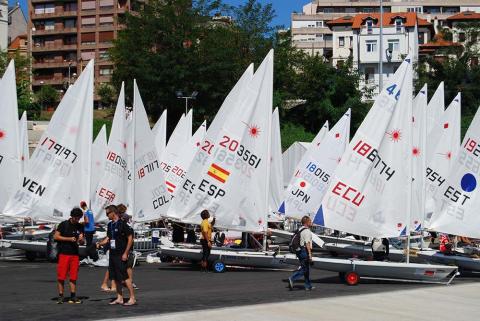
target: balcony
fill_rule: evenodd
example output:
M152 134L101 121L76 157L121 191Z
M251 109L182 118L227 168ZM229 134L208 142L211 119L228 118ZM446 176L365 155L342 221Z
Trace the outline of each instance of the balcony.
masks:
M75 11L68 11L58 10L60 11L56 11L53 13L32 13L31 15L31 19L33 20L46 19L62 17L68 18L66 17L75 17L77 16L77 12Z
M309 49L316 48L314 49L325 48L332 48L333 44L332 40L320 40L316 41L306 41L302 42L296 41L293 44L294 47L300 49Z
M67 68L70 66L69 65L76 68L77 64L75 61L70 61L72 62L66 61L44 62L35 62L34 60L33 65L33 69L40 69L59 68Z
M31 49L34 53L39 52L49 52L56 51L54 52L61 51L75 51L77 50L77 46L76 44L70 45L64 45L58 44L60 45L40 46L35 46Z
M32 37L45 35L64 34L76 34L77 32L77 28L75 27L71 28L67 28L59 29L58 28L54 29L44 30L37 29L33 32Z
M53 85L63 85L64 83L68 83L68 77L52 77L48 76L40 77L42 76L38 76L34 78L32 86Z
M302 27L300 28L292 28L292 35L299 34L312 34L323 33L332 34L332 31L327 27Z

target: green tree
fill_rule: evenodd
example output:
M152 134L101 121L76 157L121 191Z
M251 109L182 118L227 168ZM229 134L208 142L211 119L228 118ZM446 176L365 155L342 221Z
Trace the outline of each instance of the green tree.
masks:
M443 59L437 59L432 56L421 56L417 67L418 79L415 85L417 92L427 82L429 97L431 97L441 81L444 81L445 89L445 101L447 105L451 102L458 92L461 92L462 108L462 134L464 134L470 123L480 103L480 67L477 62L480 56L480 47L477 38L480 33L480 24L476 22L470 23L462 23L457 26L458 32L464 32L466 40L462 46L451 46L443 50Z
M105 83L103 83L98 86L97 90L97 94L100 98L100 101L101 107L108 108L112 108L116 101L116 94L117 96L115 89L112 85Z
M50 107L54 107L54 105L58 102L59 98L59 94L57 90L53 87L49 85L45 85L40 88L40 89L35 95L36 100L40 105L43 109L49 108Z

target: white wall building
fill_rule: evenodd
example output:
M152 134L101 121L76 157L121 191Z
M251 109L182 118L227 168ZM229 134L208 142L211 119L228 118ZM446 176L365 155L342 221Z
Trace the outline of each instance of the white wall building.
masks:
M333 20L328 23L333 35L332 60L333 65L339 65L351 57L354 68L358 70L363 77L361 87L367 86L374 89L374 93L378 93L380 78L379 66L380 58L380 50L382 50L383 60L383 84L386 84L399 66L406 55L411 54L415 62L418 58L418 34L422 34L428 42L433 32L433 25L422 19L418 18L416 13L408 13L384 13L383 18L383 48L380 48L379 36L380 32L380 14L358 14L354 16L347 16Z
M8 47L8 0L0 0L0 51L5 51Z
M380 10L379 1L363 0L314 0L304 5L301 13L293 13L291 26L292 34L292 39L294 46L309 53L319 53L330 59L332 54L333 38L332 31L325 27L327 22L348 15L355 15L361 13L378 13ZM421 17L434 24L434 29L439 25L443 26L447 24L447 18L457 13L465 11L472 11L480 13L480 0L383 0L384 12L388 13L401 12L416 12Z

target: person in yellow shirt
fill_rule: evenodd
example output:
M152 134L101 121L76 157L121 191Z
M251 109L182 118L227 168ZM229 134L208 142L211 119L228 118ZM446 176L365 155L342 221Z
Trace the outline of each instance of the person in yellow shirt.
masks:
M200 213L202 220L200 227L201 227L201 237L200 242L202 246L202 254L201 267L203 271L207 271L208 265L208 260L212 246L212 230L215 223L215 216L211 222L209 222L210 214L208 210L204 210Z

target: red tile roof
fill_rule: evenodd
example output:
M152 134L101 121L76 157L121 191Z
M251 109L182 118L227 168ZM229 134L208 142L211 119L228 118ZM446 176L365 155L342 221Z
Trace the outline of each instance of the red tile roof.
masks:
M478 13L471 11L464 11L466 12L461 12L455 15L451 16L446 19L449 21L453 21L472 20L480 20L480 13Z
M404 21L404 26L409 27L414 27L416 20L418 26L430 27L434 26L431 23L424 19L418 18L416 13L412 12L406 12L402 13L383 13L383 26L393 26L395 22L395 18L402 18ZM374 20L374 26L379 26L380 14L378 13L368 13L364 14L357 14L354 16L346 16L326 22L328 26L346 25L351 25L353 29L360 29L363 24L364 24L366 19L370 18Z
M434 36L433 40L425 44L418 46L422 49L434 49L443 47L458 46L463 46L459 43L445 40L441 34L438 34Z

